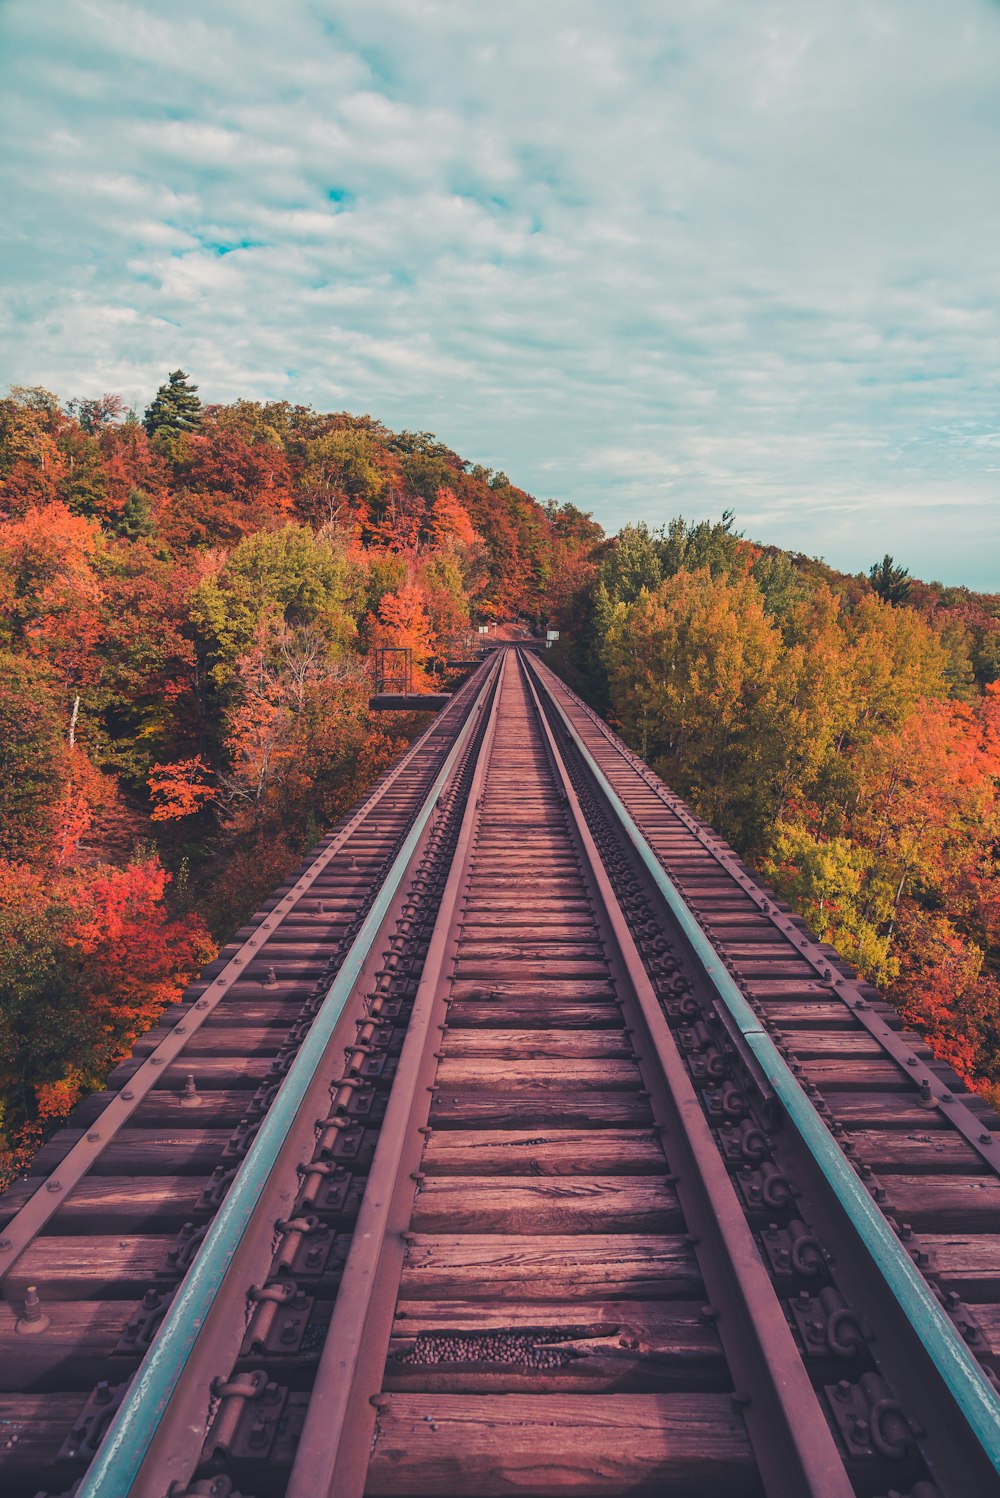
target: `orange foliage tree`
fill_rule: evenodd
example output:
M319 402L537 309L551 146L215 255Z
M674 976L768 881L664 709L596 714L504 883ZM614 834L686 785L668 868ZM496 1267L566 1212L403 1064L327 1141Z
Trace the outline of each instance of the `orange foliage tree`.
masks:
M368 624L373 645L408 649L412 654L412 689L418 693L428 690L430 684L427 667L436 647L424 591L417 583L406 582L393 592L385 594L379 603L377 616L369 616Z
M148 781L152 803L151 820L156 821L173 820L194 815L217 795L217 791L208 781L209 769L199 755L170 764L154 765L149 772Z

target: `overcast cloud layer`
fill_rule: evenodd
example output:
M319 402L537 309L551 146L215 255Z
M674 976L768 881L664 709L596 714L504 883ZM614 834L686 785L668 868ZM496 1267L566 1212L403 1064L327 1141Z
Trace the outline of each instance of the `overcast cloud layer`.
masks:
M888 548L918 575L1000 589L1000 5L984 0L502 0L148 0L0 0L3 380L47 385L65 398L116 389L143 406L168 369L186 367L207 399L280 398L377 415L390 426L432 430L465 456L500 468L533 493L590 507L606 526L733 509L743 530L857 571Z

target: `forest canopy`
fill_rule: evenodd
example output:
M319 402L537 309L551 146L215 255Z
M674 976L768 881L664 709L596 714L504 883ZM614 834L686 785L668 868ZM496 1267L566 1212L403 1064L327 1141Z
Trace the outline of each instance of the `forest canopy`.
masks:
M540 503L501 473L467 462L427 432L393 432L374 419L280 402L205 404L186 371L172 371L141 414L113 394L62 401L47 390L15 388L0 403L0 1175L16 1171L48 1128L103 1078L249 911L397 754L426 718L369 712L372 649L383 644L410 648L417 689L441 682L447 658L467 652L474 626L510 618L562 631L550 659L650 763L928 1036L934 1048L980 1086L1000 1085L1000 683L1000 598L918 581L889 555L855 577L738 535L730 514L716 522L628 525L613 539L573 504Z

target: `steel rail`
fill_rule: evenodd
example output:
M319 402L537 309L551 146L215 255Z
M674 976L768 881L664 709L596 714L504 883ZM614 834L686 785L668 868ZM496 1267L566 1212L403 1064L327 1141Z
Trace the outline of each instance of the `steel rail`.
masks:
M387 1356L416 1187L416 1179L431 1102L431 1085L436 1067L436 1029L444 1018L443 973L457 946L457 911L464 888L498 714L507 650L500 653L499 676L470 788L448 877L434 925L390 1095L286 1491L286 1498L362 1498L376 1412L370 1401L378 1395Z
M634 992L650 1052L655 1055L659 1077L649 1076L651 1097L659 1093L660 1110L672 1123L663 1140L678 1195L695 1242L695 1251L708 1298L720 1312L715 1324L732 1373L745 1402L742 1412L767 1498L854 1498L854 1489L769 1276L761 1260L726 1165L722 1159L604 863L530 673L523 666L553 767L565 794L570 817L626 977L625 989Z
M720 958L677 887L667 875L646 838L594 758L550 686L541 683L576 750L593 777L666 904L714 991L729 1013L850 1224L862 1242L878 1272L930 1358L990 1465L1000 1475L1000 1402L989 1381L888 1223Z
M943 1116L991 1171L1000 1176L1000 1140L911 1046L884 1019L863 992L863 984L836 968L830 952L791 916L776 908L773 898L763 891L722 837L704 825L692 813L629 748L614 736L606 723L562 681L559 686L601 734L609 748L636 772L641 780L743 892L803 961L811 965L819 981L830 986L832 998L843 1004L854 1020L863 1026L915 1089L920 1089L922 1106L940 1106Z
M476 699L338 973L335 978L188 1273L185 1277L151 1348L132 1381L75 1498L127 1498L139 1477L157 1430L206 1329L208 1319L293 1124L324 1059L339 1018L360 975L436 809L437 801L480 717L497 669L492 664L478 690Z
M292 912L315 881L427 743L440 724L430 724L352 816L320 852L212 980L206 992L189 1005L121 1089L111 1097L95 1121L48 1175L40 1178L33 1194L3 1228L0 1238L0 1283L12 1272L16 1262L119 1133L162 1077L165 1067L182 1055L192 1036L207 1022L233 985L245 977L246 966L253 960L254 949L264 945Z

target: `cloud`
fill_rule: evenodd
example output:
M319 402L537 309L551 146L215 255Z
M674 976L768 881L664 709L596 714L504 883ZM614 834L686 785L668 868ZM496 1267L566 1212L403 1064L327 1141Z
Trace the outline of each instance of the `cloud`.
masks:
M982 0L759 1L642 0L614 9L597 0L508 0L500 7L436 0L214 0L213 5L148 0L9 0L0 10L0 185L6 201L2 325L7 379L48 384L65 397L115 388L146 401L167 370L183 364L209 399L285 398L372 412L394 426L431 430L468 457L498 466L535 492L592 507L606 525L733 510L748 531L859 568L888 548L915 571L1000 588L996 370L1000 365L1000 199L993 189L1000 166L1000 10Z

